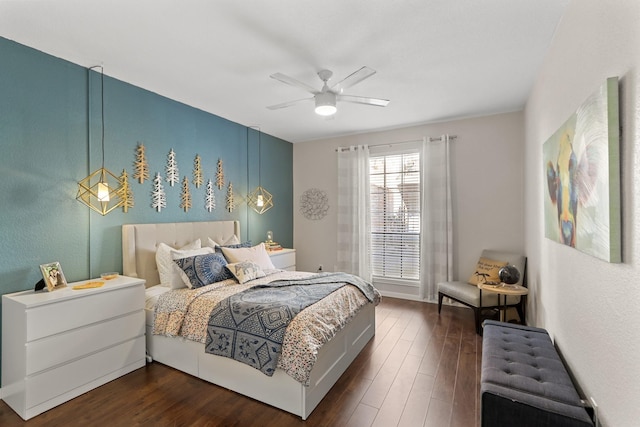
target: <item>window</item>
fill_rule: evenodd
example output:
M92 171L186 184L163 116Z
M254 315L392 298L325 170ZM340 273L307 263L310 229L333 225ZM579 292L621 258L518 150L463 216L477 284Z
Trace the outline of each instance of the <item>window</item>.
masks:
M421 188L420 155L418 148L408 152L394 153L371 153L369 165L370 181L371 245L371 268L374 278L394 279L418 281L420 277Z

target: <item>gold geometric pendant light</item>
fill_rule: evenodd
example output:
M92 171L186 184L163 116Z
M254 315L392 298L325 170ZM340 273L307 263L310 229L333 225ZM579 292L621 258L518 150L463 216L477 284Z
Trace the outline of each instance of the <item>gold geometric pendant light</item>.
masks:
M101 140L102 152L102 167L93 172L83 179L78 182L78 191L76 199L94 211L104 216L116 208L122 206L125 201L120 195L120 188L121 182L118 176L117 176L104 167L104 75L102 66L95 66L88 69L101 67L101 100L102 136ZM91 129L90 122L89 117L89 129ZM88 143L90 149L90 139ZM88 77L90 80L90 73Z
M259 214L263 214L273 206L273 196L267 190L260 186L258 186L255 190L248 195L248 202L249 206L253 209Z
M78 182L78 191L76 199L95 211L104 216L116 208L122 206L124 200L119 196L120 179L108 170L102 167Z
M247 199L248 206L261 215L274 206L272 194L261 186L261 131L259 127L257 128L259 140L258 142L259 148L258 170L259 180L259 184L257 188L248 194Z

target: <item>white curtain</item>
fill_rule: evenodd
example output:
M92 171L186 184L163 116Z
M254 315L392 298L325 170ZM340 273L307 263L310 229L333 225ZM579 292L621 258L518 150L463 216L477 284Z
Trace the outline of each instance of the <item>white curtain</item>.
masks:
M338 223L337 254L337 262L338 270L360 276L367 281L371 281L370 258L369 247L370 243L369 174L369 147L364 145L338 149L338 208L337 219Z
M440 138L425 138L423 144L423 162L422 166L423 180L422 215L423 215L421 253L422 262L421 269L421 288L420 292L422 299L432 302L437 302L437 283L453 280L452 219L452 210L450 180L450 170L449 147L450 139L448 135L444 135Z

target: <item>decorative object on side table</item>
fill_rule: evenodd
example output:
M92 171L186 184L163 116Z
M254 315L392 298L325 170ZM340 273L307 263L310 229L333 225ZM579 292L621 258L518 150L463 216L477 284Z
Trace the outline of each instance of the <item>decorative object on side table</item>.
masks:
M512 265L508 265L503 267L499 270L499 277L501 282L510 285L518 283L520 277L520 273L516 267Z
M281 245L274 241L273 240L273 233L271 230L267 231L267 240L264 242L266 250L270 251L281 250L283 249Z
M48 291L52 291L58 289L66 287L67 283L62 270L59 262L51 262L53 263L44 264L40 265L40 269L45 283Z
M105 284L104 283L103 281L90 281L85 283L77 285L72 286L73 291L74 290L79 290L97 288L101 287Z
M500 321L506 321L507 297L510 296L523 296L528 294L528 289L525 287L517 284L520 279L520 271L513 265L508 265L501 267L498 274L501 283L483 283L478 285L480 289L498 294L498 304L500 312ZM524 322L524 318L520 320Z

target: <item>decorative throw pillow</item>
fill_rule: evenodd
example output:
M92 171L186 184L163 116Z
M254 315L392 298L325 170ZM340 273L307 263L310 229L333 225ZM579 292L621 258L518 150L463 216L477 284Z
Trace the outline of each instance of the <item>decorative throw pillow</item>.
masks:
M266 275L260 267L260 266L255 263L251 261L243 261L238 263L228 264L227 263L226 267L237 280L242 284L250 280L258 278L265 277Z
M212 248L206 247L189 251L171 250L172 261L174 261L172 274L171 279L169 286L172 289L179 289L190 285L182 278L182 272L179 267L175 264L175 260L191 257L199 255L203 255L210 254L214 252Z
M156 250L156 262L160 280L160 284L164 286L170 286L175 266L173 262L171 251L176 250L176 249L164 243L160 243ZM199 239L185 245L178 249L184 251L193 250L201 248L201 240Z
M209 237L208 240L208 246L215 248L220 246L235 245L236 245L241 243L237 236L235 235L234 235L226 241L224 242L218 242Z
M481 257L478 261L474 272L467 282L473 285L475 285L486 283L496 283L500 282L499 275L499 270L508 264L508 262L503 262Z
M252 247L244 248L238 248L222 247L221 249L225 257L229 263L235 263L243 261L251 261L257 264L262 269L275 269L270 257L266 251L264 243L259 243L261 244Z
M225 259L222 255L214 253L200 255L178 259L174 261L180 269L181 275L188 287L193 288L197 288L217 282L233 278L233 276L225 267L227 263Z
M252 246L252 245L251 241L245 241L245 242L233 244L223 245L218 245L214 246L215 252L218 253L223 254L222 248L230 248L234 249L241 248L248 248ZM215 242L215 241L210 240L210 242L216 243Z

